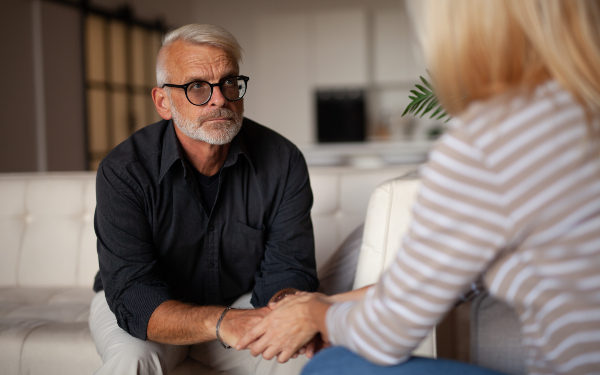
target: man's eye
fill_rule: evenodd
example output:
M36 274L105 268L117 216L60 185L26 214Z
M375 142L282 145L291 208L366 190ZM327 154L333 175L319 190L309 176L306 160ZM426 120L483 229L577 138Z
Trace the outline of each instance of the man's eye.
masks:
M192 89L200 89L203 85L201 84L203 83L197 82L193 84L192 85Z
M226 85L235 85L235 81L237 81L233 78L229 78L224 81L225 86Z

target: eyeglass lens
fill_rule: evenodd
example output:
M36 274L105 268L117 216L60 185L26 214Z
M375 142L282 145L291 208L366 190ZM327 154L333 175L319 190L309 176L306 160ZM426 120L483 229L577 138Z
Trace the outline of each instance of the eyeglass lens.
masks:
M242 79L238 77L230 77L220 82L219 87L225 98L232 101L238 100L244 96L246 89L246 82ZM187 88L187 95L189 99L193 104L200 105L205 103L210 99L211 93L211 86L206 82L198 81L190 84Z

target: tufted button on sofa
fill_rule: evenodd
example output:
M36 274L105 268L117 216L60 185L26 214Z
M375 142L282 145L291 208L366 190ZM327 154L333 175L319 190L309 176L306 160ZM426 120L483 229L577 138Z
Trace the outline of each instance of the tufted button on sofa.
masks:
M0 373L4 375L46 375L93 374L101 365L101 360L97 353L88 328L89 305L93 297L92 285L98 266L93 219L95 204L95 172L76 172L72 173L42 173L0 174ZM404 174L415 167L403 166L378 169L336 168L311 168L309 172L314 196L312 215L315 234L317 266L320 274L323 266L349 234L364 222L371 192L382 182ZM176 375L189 374L193 366L189 357L172 372ZM382 269L377 268L370 272L362 267L363 275L370 274L369 282L375 281ZM430 343L424 354L434 355Z

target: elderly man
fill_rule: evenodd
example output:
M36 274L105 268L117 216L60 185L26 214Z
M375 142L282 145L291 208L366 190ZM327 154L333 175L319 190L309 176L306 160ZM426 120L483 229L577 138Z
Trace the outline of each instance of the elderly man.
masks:
M100 269L95 285L96 296L91 307L90 328L103 364L97 374L166 374L188 356L196 359L189 364L234 373L296 373L305 362L300 358L285 365L253 358L247 351L226 350L266 315L268 304L298 290L315 291L318 286L315 268L314 243L310 214L312 196L306 164L299 150L281 135L243 117L243 98L250 78L239 74L240 46L231 34L216 25L186 25L166 35L157 59L157 87L151 92L157 111L164 120L140 130L114 149L100 164L97 177L97 205L95 221Z

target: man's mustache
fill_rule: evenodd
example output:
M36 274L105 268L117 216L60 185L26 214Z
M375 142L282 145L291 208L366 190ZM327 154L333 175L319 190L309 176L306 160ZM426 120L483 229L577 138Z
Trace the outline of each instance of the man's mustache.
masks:
M234 120L239 120L241 116L240 114L229 109L225 108L219 108L207 114L201 116L197 119L201 122L213 119L222 118L230 118Z

